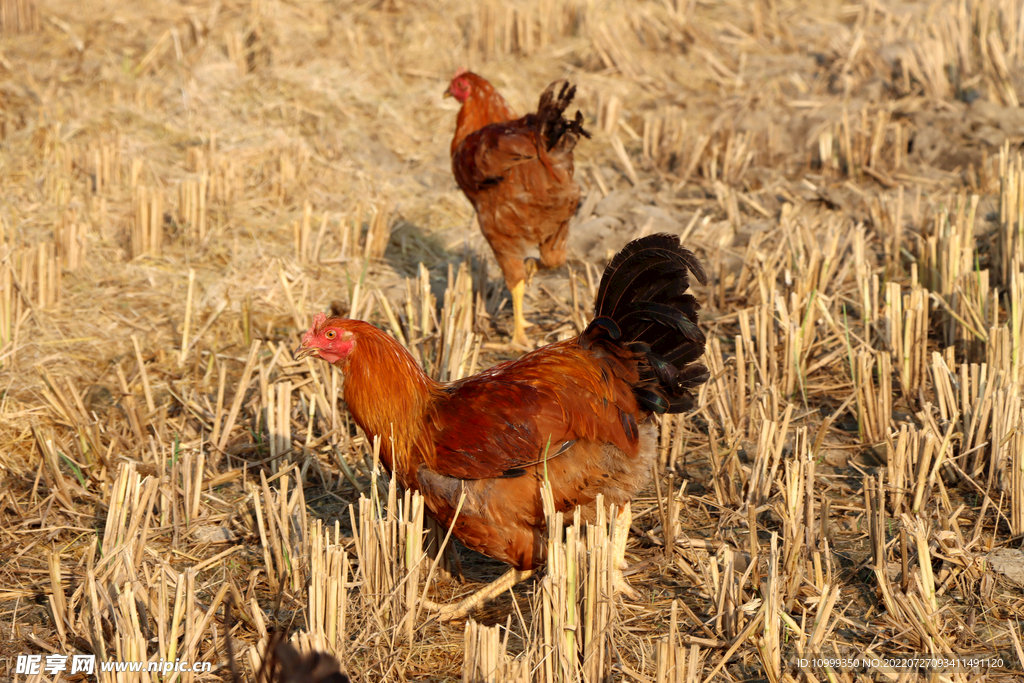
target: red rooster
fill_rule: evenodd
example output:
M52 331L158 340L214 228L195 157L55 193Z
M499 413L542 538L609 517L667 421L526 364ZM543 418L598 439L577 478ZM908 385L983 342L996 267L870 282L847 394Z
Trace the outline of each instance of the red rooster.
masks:
M703 284L707 280L700 262L671 235L656 234L630 242L608 265L601 280L594 318L581 336L554 343L463 380L442 384L428 377L401 344L369 323L317 314L295 357L318 356L345 373L344 398L354 419L369 437L381 436L381 460L403 486L420 491L431 514L444 525L454 524L453 534L468 547L512 565L513 571L457 609L459 615L529 575L545 561L544 516L539 486L545 476L550 483L555 503L568 520L579 506L585 519L592 515L597 494L622 508L615 532L617 556L621 564L630 522L629 501L648 481L656 449L656 429L650 415L686 411L694 405L691 390L707 381L708 371L699 361L706 341L697 324L699 304L688 291L690 273ZM616 587L635 595L618 573ZM455 513L462 495L466 496L457 518Z
M483 78L470 72L459 71L446 92L462 104L451 146L452 166L456 181L476 210L481 229L494 253L512 296L514 319L513 344L527 346L523 300L527 270L524 262L526 247L538 245L541 264L546 267L558 267L564 263L568 224L579 204L580 190L574 179L573 150L580 136L591 137L582 127L582 114L578 112L574 120L565 119L563 114L575 95L575 88L564 81L555 81L542 93L536 113L518 119L501 95Z

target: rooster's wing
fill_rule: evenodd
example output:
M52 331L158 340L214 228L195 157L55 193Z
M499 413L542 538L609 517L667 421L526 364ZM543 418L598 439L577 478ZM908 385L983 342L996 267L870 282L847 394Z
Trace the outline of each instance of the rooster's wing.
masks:
M432 415L434 458L426 464L437 473L460 479L477 479L520 476L524 468L563 454L578 440L611 443L630 455L637 455L639 409L631 387L638 374L632 359L604 348L585 349L575 339L551 345L518 360L444 387L445 396L437 402Z
M515 167L532 162L540 157L535 133L525 126L502 123L486 126L466 138L459 147L453 159L453 170L460 188L472 198L477 193L503 182Z

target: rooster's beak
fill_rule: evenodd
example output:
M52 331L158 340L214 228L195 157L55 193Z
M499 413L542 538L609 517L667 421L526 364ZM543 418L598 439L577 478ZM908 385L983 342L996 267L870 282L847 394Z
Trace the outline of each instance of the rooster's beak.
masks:
M445 98L453 97L450 87L444 91L443 96Z
M296 361L309 357L318 355L319 349L312 347L307 347L300 345L294 352L293 356Z

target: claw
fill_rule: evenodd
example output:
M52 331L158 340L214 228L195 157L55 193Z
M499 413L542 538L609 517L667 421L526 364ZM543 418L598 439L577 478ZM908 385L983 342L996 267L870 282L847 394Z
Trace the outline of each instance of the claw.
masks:
M612 584L614 593L620 594L625 598L633 602L640 602L643 596L627 582L623 573L623 569L613 569Z
M463 618L473 611L482 606L485 602L494 598L537 573L539 569L522 570L510 569L506 574L488 585L457 603L451 604L438 603L428 599L422 599L419 603L431 612L436 612L441 621L449 621Z

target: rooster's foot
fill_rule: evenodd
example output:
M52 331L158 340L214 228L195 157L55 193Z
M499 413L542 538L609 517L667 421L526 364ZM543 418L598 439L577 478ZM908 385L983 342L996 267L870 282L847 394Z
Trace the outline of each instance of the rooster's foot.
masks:
M612 586L614 594L620 594L626 599L633 602L638 602L642 599L642 595L627 582L622 569L614 569L612 577Z
M440 604L425 598L418 603L428 610L436 613L441 621L449 621L463 618L473 611L480 607L487 601L494 598L537 573L540 569L522 570L511 569L498 579L455 604Z

